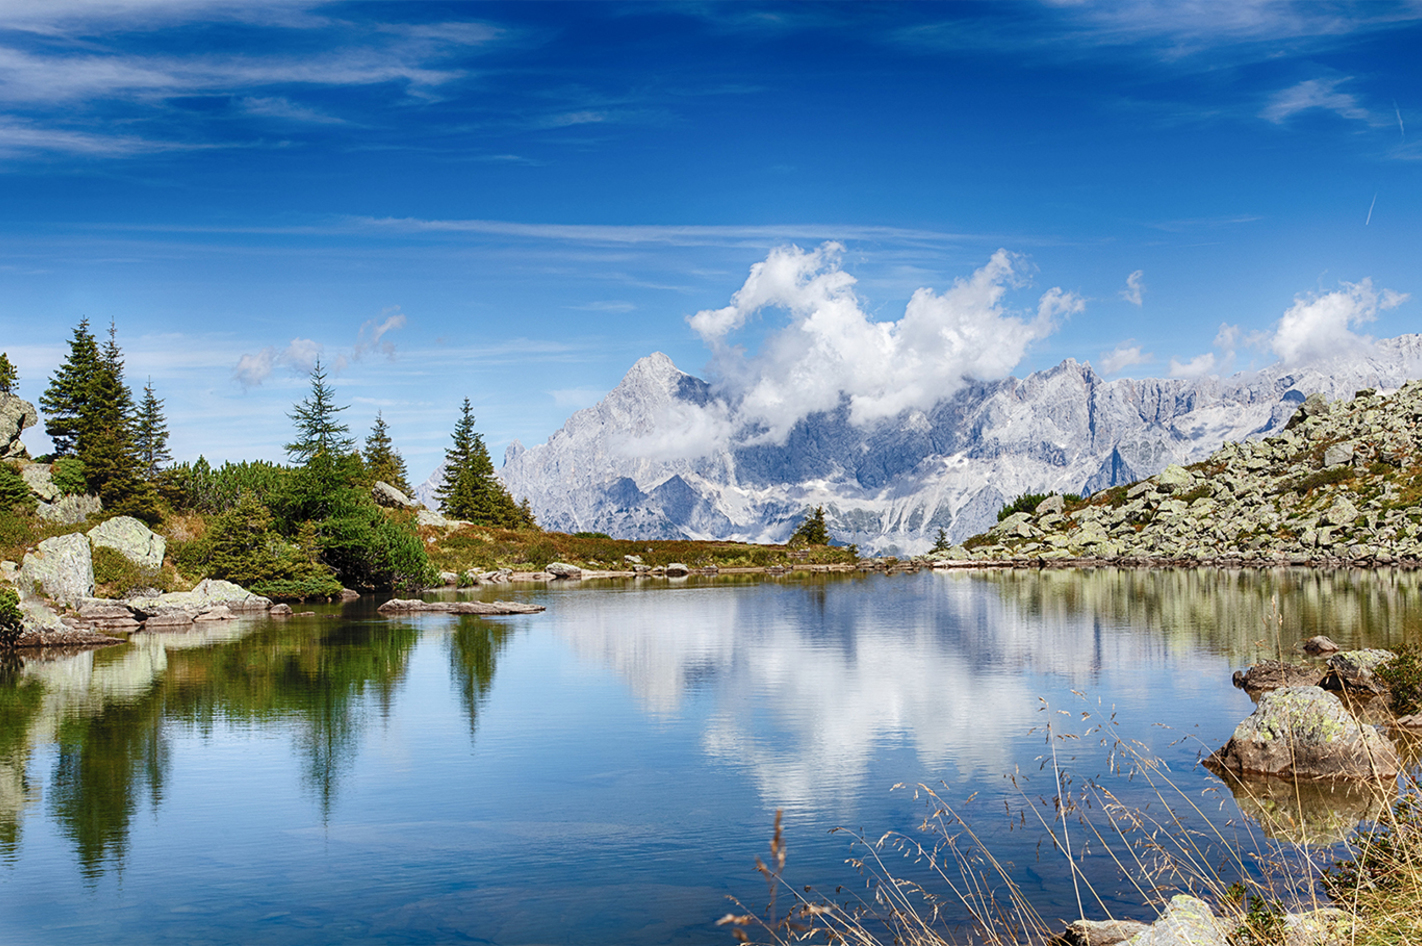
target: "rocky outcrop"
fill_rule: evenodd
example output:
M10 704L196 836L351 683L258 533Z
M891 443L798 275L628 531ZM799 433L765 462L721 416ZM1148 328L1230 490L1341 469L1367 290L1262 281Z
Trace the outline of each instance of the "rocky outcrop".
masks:
M61 604L72 605L94 593L95 583L89 542L83 534L70 534L46 539L39 543L38 547L25 555L19 576L21 586L26 592L38 585L46 597Z
M382 481L376 481L371 488L372 497L377 504L389 508L402 508L413 509L420 505L396 487Z
M1236 671L1232 679L1235 686L1254 694L1286 687L1301 686L1318 686L1322 681L1326 671L1321 667L1287 663L1275 660L1265 660L1242 671Z
M1365 387L1395 388L1416 375L1422 337L1404 335L1308 368L1271 367L1230 378L1104 380L1089 365L1070 361L1024 378L966 385L931 407L868 424L853 423L848 399L837 409L807 416L794 426L783 443L765 443L740 416L734 398L681 371L662 353L641 359L598 405L576 413L544 443L528 449L511 444L500 474L514 498L528 498L541 524L560 531L602 531L619 538L682 538L784 542L809 508L824 504L832 535L866 550L891 554L927 552L941 528L953 543L991 527L998 509L1014 496L1029 492L1093 493L1203 459L1224 443L1279 434L1307 396L1319 391L1336 400ZM427 505L444 472L439 469L415 492Z
M439 613L493 615L533 614L546 610L543 606L501 601L490 602L476 601L437 601L429 602L417 599L392 599L377 607L379 612L387 614L418 613Z
M0 460L22 458L28 455L20 438L23 430L38 423L38 415L33 404L15 395L0 393Z
M41 502L52 502L60 498L62 494L58 486L54 484L51 474L51 469L48 464L26 463L21 466L20 475L34 496Z
M161 568L166 548L166 539L153 532L140 520L127 516L119 516L108 520L86 533L92 546L113 548L132 562L144 568L155 571Z
M85 522L89 517L102 511L102 500L96 495L88 494L63 495L51 503L43 502L37 503L36 514L42 519L63 525L71 525Z
M1316 686L1284 687L1263 694L1253 714L1239 724L1228 743L1205 761L1211 769L1235 774L1307 778L1393 778L1398 773L1400 761L1392 742L1374 727L1359 723L1335 696Z
M1422 460L1422 383L1408 383L1389 397L1362 391L1357 398L1310 412L1288 428L1259 442L1230 443L1190 467L1172 467L1150 479L1100 492L1087 500L1011 515L966 544L975 560L1113 560L1193 563L1422 564L1422 499L1411 480ZM1350 446L1346 461L1327 450L1344 441Z

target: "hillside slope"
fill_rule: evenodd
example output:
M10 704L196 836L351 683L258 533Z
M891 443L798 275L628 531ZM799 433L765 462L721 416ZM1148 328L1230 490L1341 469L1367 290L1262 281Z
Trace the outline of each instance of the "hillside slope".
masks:
M1259 442L1229 443L1200 462L1184 467L1173 465L1148 480L1107 490L1084 501L1051 497L1031 512L1017 512L964 545L973 559L1132 559L1206 561L1282 560L1313 564L1422 562L1422 383L1412 382L1388 397L1362 390L1354 400L1329 403L1319 395L1310 396L1280 432Z

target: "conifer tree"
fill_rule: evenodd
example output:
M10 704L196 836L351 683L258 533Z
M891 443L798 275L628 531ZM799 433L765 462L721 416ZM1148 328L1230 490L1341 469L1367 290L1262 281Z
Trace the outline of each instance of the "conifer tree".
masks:
M137 412L134 434L135 445L144 474L150 481L156 479L161 465L173 461L167 445L169 435L163 410L164 400L156 398L150 377L144 389L144 395Z
M52 377L40 400L39 406L47 417L45 430L53 444L54 456L69 456L76 452L84 417L90 404L92 383L100 365L100 353L87 318L82 318L73 331L68 357Z
M407 470L405 462L399 452L394 449L388 431L388 426L383 420L382 414L378 412L370 434L366 437L364 456L368 475L371 482L382 481L397 488L408 495L412 490L407 480Z
M156 491L142 475L142 464L135 441L133 397L123 378L124 369L122 353L116 341L116 329L111 322L108 339L99 354L99 364L90 379L79 426L75 452L83 464L88 488L99 495L107 509L155 522L158 516Z
M531 514L526 514L514 501L496 475L482 436L474 428L474 418L469 400L464 398L460 418L452 435L453 447L446 450L445 479L436 492L443 513L454 518L479 524L515 528L533 525Z
M790 540L790 544L828 545L831 539L826 522L824 509L822 505L807 515Z
M326 381L326 372L318 357L311 371L311 393L288 415L297 428L297 439L285 446L286 452L298 463L305 464L322 453L332 457L347 455L353 449L355 441L349 434L349 428L336 417L338 413L347 409L349 405L337 407L334 403L334 390Z
M18 379L18 373L8 358L7 353L0 352L0 394L10 395L15 393Z

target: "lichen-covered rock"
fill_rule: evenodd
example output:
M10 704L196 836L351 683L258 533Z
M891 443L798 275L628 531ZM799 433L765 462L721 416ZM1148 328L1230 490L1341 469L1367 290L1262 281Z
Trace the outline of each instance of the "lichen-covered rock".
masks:
M214 606L222 605L234 612L265 611L272 607L270 599L256 595L231 582L215 579L204 579L189 592L172 592L154 596L141 596L127 599L126 604L136 612L148 618L168 614L190 614L190 619Z
M0 393L0 459L18 458L27 456L26 450L20 439L23 430L38 423L38 415L33 404L15 395Z
M552 562L545 567L544 571L558 579L581 579L582 575L582 569L576 566L567 563L559 562Z
M1394 652L1383 649L1367 649L1336 653L1327 660L1329 672L1323 683L1324 688L1371 694L1379 694L1387 690L1387 685L1373 673L1377 667L1395 658Z
M1130 920L1106 920L1100 921L1078 920L1069 924L1064 932L1057 937L1055 941L1060 946L1115 946L1148 929L1148 924Z
M1341 909L1333 907L1326 907L1300 914L1286 914L1283 918L1284 946L1345 946L1353 941L1355 920L1352 915Z
M1278 688L1262 695L1254 713L1239 724L1228 743L1205 761L1212 770L1238 774L1309 778L1395 778L1400 764L1396 749L1388 738L1372 726L1360 724L1333 695L1316 686Z
M96 494L64 495L52 503L39 502L36 508L36 514L42 519L64 525L71 525L85 522L89 517L102 511L102 501Z
M27 592L37 583L46 597L63 604L70 605L93 595L95 584L89 541L82 534L70 534L44 539L34 551L27 553L21 568L20 583Z
M59 498L61 494L59 489L53 482L49 465L44 464L26 463L21 466L20 475L30 490L40 501L51 502Z
M1325 672L1322 668L1298 664L1291 664L1275 660L1265 660L1245 670L1235 672L1233 680L1235 686L1253 693L1295 686L1315 686L1320 684Z
M1165 913L1153 924L1126 941L1127 946L1228 946L1227 927L1204 901L1188 895L1176 895L1170 902Z
M95 547L108 547L116 550L131 562L155 571L161 568L166 549L166 539L153 532L141 520L128 516L119 516L102 523L87 533L90 543Z

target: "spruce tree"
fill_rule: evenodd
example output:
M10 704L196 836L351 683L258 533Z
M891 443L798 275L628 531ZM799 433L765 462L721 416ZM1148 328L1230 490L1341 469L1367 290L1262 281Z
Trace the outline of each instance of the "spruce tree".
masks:
M347 409L349 405L337 407L334 403L334 390L326 381L326 372L318 357L311 371L311 393L288 415L297 428L297 438L284 447L293 460L304 465L320 454L336 457L350 454L355 442L349 434L349 428L336 417L338 413Z
M15 393L18 379L18 373L8 358L7 353L0 352L0 394L10 395Z
M169 435L163 410L164 399L157 399L150 378L144 389L144 395L137 412L134 434L135 444L145 476L150 480L156 479L161 465L173 461L167 445Z
M807 515L789 541L793 545L801 544L822 546L830 543L831 538L827 527L824 508L821 504Z
M533 525L531 513L526 515L514 501L497 476L482 437L474 428L475 421L469 400L464 398L460 418L452 435L453 447L446 451L445 479L436 492L442 513L454 518L479 524L511 528Z
M135 441L133 397L123 378L124 369L122 353L116 341L116 328L111 324L108 339L100 352L99 363L89 382L85 405L81 414L75 452L83 464L88 488L99 495L107 509L135 516L152 522L158 519L156 492L142 474L142 464Z
M84 417L90 405L92 383L100 367L100 353L87 319L83 317L72 333L69 355L51 379L38 404L47 417L45 429L53 444L53 454L58 457L71 455L76 452Z
M388 426L383 420L382 414L378 412L370 434L366 437L364 456L368 475L372 483L382 481L397 488L408 495L412 490L406 478L407 474L406 464L399 452L394 449L388 431Z

